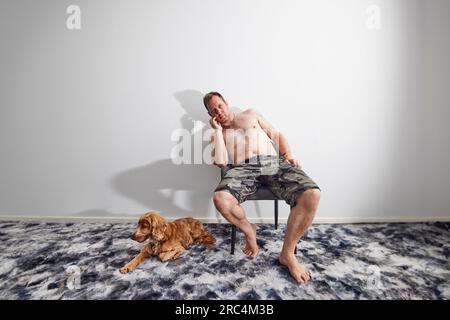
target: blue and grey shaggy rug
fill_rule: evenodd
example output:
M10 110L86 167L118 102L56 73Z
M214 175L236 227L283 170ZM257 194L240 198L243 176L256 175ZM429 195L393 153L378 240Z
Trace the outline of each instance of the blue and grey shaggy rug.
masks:
M276 230L269 224L258 224L257 236L261 251L256 259L246 258L239 248L234 255L230 255L230 226L226 224L207 224L206 228L212 232L217 239L217 246L212 251L200 246L194 246L176 261L162 262L154 257L146 261L130 274L122 274L117 270L137 254L142 245L129 239L136 224L0 222L0 299L450 299L450 242L449 223L379 224L313 225L298 246L298 257L311 271L313 279L307 285L299 285L291 279L287 269L276 262L285 232L285 224ZM238 232L238 248L243 244L243 237Z

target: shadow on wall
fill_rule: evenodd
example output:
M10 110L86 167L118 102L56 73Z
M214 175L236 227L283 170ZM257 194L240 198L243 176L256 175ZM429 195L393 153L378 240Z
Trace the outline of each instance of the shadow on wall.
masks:
M144 166L125 171L113 177L111 183L113 188L121 194L142 204L150 210L157 210L167 217L181 217L189 215L200 218L207 217L210 210L214 209L217 219L221 215L215 210L212 201L213 192L219 181L220 173L217 167L203 163L199 164L175 164L170 157L149 164ZM196 135L203 135L204 131L209 128L209 117L203 105L203 93L193 90L186 90L173 94L187 113L180 118L181 128L190 132L191 150L194 150L194 140ZM203 141L202 150L208 145L210 141ZM167 137L167 143L176 144ZM190 158L193 159L193 151Z

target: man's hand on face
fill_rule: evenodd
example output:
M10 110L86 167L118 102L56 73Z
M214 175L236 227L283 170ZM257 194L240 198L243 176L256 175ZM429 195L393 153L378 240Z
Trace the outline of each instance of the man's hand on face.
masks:
M302 166L299 162L298 160L290 158L286 158L286 161L300 168L302 168Z
M221 125L216 121L216 117L212 117L209 121L212 128L217 129L222 129Z

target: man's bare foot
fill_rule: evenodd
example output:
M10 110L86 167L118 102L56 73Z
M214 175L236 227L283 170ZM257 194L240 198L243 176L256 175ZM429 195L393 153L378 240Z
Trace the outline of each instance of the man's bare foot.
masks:
M310 273L298 262L297 257L293 254L285 254L281 253L279 259L280 263L288 267L290 273L293 278L298 282L303 284L309 281L310 279Z
M258 253L259 249L257 245L256 238L256 226L255 224L251 224L252 230L253 231L251 235L246 235L246 244L244 248L243 249L244 254L245 254L250 257L256 257L256 256Z

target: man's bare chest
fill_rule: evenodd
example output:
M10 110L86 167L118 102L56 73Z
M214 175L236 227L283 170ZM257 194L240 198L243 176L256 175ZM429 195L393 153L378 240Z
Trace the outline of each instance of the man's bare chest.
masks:
M232 128L224 128L223 132L225 138L230 138L237 139L246 137L253 136L260 130L262 130L256 118L250 117L241 117L243 118L236 119L233 124Z

